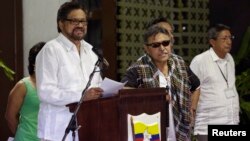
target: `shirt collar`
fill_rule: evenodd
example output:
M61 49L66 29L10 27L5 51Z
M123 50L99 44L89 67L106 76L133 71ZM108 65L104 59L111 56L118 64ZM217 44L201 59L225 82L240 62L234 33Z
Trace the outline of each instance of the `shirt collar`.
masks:
M227 53L224 59L219 58L213 49L214 48L210 48L210 50L209 50L212 58L214 62L216 62L220 60L225 60L227 63L229 61L229 57Z
M72 50L75 45L76 44L74 44L66 37L61 33L60 33L58 37L58 39L66 46L62 46L68 51Z
M63 47L68 51L72 50L76 47L74 43L73 43L66 37L61 33L60 33L58 37L59 40L64 44L66 45L64 46ZM85 41L83 40L81 40L80 43L81 43L81 47L80 48L81 52L87 50L88 50L88 51L92 49L92 46Z

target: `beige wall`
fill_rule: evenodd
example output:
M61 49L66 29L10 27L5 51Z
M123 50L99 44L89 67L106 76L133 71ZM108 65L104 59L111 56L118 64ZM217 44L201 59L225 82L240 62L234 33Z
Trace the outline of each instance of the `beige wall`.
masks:
M24 58L23 56L24 66L24 75L27 76L28 74L27 68L28 64L28 53L30 48L35 44L40 41L47 41L51 39L56 37L58 33L57 32L57 28L56 19L57 11L60 5L65 2L70 0L23 0L23 39L23 46L24 50L23 52Z

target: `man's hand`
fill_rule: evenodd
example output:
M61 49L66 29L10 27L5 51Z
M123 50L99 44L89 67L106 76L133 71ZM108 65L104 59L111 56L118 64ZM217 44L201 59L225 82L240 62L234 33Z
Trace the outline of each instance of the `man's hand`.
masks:
M101 88L97 87L95 87L88 89L86 92L86 93L84 97L84 101L90 100L97 99L101 97L102 97L103 90Z

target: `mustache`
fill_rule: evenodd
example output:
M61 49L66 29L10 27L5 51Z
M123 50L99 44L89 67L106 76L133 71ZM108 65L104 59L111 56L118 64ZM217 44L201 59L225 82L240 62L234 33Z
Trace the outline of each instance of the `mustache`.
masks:
M79 30L84 31L84 28L81 27L77 27L72 30Z

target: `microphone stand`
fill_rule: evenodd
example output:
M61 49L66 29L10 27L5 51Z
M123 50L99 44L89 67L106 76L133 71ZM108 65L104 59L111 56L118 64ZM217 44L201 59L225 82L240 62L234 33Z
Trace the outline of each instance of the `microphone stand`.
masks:
M85 96L86 90L90 87L92 79L96 70L98 67L101 61L102 60L98 59L92 72L89 77L89 80L85 88L82 93L82 96L80 100L77 104L77 106L75 110L67 127L65 131L65 133L63 137L62 141L66 141L65 140L69 132L72 131L73 141L75 140L75 131L79 129L82 126L77 126L76 120L78 111L79 111L81 105Z

